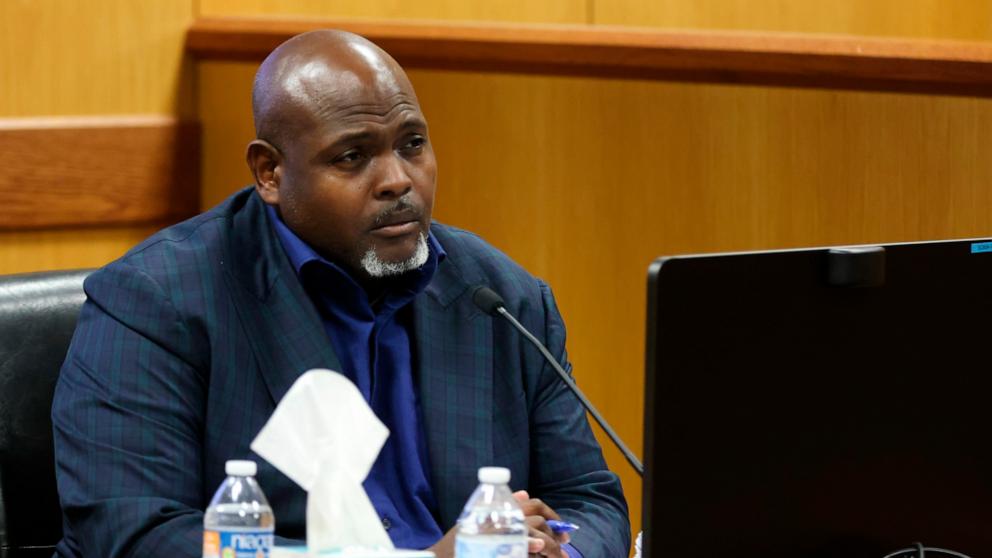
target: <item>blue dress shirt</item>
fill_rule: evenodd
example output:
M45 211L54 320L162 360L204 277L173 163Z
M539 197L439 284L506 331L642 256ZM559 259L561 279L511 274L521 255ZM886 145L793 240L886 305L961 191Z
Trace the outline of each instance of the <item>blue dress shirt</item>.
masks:
M267 207L277 236L306 291L317 308L324 327L343 368L340 372L353 381L390 433L363 486L396 547L418 549L429 547L444 535L436 519L437 505L430 485L428 457L413 375L410 335L412 325L409 304L428 284L445 252L431 233L428 237L430 257L421 268L394 278L378 301L370 301L366 291L345 270L320 256L285 225L272 208Z

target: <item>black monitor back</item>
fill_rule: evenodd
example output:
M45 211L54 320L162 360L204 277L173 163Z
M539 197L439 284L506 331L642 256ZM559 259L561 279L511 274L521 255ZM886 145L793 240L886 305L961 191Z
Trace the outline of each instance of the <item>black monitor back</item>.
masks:
M660 258L650 267L648 303L644 498L645 556L691 558L794 557L881 558L916 541L974 556L992 556L992 262L992 243L974 240L887 245L874 252L820 249Z

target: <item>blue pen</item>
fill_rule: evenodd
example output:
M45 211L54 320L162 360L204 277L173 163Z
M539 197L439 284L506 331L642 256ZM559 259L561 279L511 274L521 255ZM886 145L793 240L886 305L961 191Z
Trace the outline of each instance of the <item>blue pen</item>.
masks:
M546 522L550 529L556 534L568 533L579 529L579 526L573 523L551 519Z

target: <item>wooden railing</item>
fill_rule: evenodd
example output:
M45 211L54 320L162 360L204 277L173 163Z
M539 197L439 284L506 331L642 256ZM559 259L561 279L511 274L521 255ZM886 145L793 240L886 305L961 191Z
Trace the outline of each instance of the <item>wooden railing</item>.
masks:
M187 35L187 50L201 60L260 60L275 47L297 33L320 28L339 28L361 34L385 48L405 67L495 72L506 72L736 84L748 84L992 97L992 43L775 33L669 30L589 25L555 25L462 23L427 21L405 22L338 19L303 19L226 17L195 20Z
M0 196L4 201L0 214L0 230L171 222L196 214L199 202L200 143L198 125L162 116L99 116L95 117L61 117L0 119L0 158L4 171L0 176Z

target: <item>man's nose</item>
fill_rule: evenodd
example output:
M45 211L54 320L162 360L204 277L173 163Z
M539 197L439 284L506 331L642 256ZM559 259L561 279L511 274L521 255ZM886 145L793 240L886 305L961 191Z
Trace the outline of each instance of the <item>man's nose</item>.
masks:
M374 186L374 194L376 198L389 199L402 197L412 189L413 183L404 160L395 152L380 158L380 167L376 177L376 182Z

